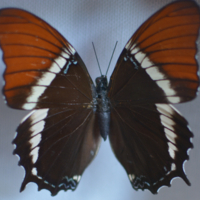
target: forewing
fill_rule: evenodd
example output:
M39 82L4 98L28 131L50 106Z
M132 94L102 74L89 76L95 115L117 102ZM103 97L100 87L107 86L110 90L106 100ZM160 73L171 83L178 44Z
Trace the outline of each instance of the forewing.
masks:
M29 110L37 108L60 107L73 104L86 105L92 101L92 90L93 84L91 79L83 62L71 44L60 34L56 30L41 19L25 11L17 9L2 9L0 12L0 45L3 51L3 58L6 68L4 75L5 83L3 90L4 95L8 105L13 108Z
M186 120L171 105L165 104L157 104L153 105L131 105L124 107L115 107L111 114L111 121L110 142L113 150L117 158L125 169L132 185L134 189L149 189L152 193L156 193L159 188L164 185L170 186L171 180L175 177L181 177L189 186L190 184L185 174L183 165L185 161L189 159L188 154L188 150L193 147L191 140L193 135L189 128Z
M178 103L187 101L193 99L196 95L197 89L199 85L199 79L197 74L198 66L195 56L197 52L196 41L199 35L200 19L200 15L199 6L193 1L177 1L168 5L149 18L136 32L129 40L121 54L111 77L109 88L110 88L108 96L116 103L126 101L130 101L134 103L156 103Z
M38 186L38 190L44 189L48 189L52 195L56 195L61 190L69 190L67 189L75 190L80 180L82 174L84 170L92 160L96 154L101 140L98 128L98 125L96 115L92 109L81 109L79 110L75 109L61 108L57 109L54 108L50 109L41 109L33 111L23 119L17 130L16 136L12 143L15 144L14 154L18 155L20 159L19 164L23 166L25 170L25 177L21 187L21 192L29 182L35 182Z

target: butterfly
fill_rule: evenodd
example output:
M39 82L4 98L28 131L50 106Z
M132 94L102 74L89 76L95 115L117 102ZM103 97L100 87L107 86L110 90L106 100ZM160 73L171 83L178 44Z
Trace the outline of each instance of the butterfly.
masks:
M198 37L200 22L200 13L199 6L193 1L179 1L169 4L161 9L144 22L126 44L118 60L108 84L106 75L96 78L96 86L93 82L84 63L72 45L55 29L38 17L24 10L9 8L0 10L0 46L3 52L3 60L6 66L4 77L5 83L3 92L7 105L14 109L31 110L29 114L23 118L16 131L16 135L13 141L15 146L14 153L20 157L19 164L25 168L25 176L20 191L24 190L27 183L34 182L38 185L38 190L45 189L49 190L53 196L61 190L75 190L85 169L97 154L101 140L109 137L111 146L116 157L123 166L134 189L149 189L154 195L162 185L170 186L172 178L181 177L189 186L190 183L185 173L183 163L189 159L188 150L193 147L191 140L193 136L186 120L171 104L189 101L195 98L199 87L198 64L195 58L197 51L196 41Z

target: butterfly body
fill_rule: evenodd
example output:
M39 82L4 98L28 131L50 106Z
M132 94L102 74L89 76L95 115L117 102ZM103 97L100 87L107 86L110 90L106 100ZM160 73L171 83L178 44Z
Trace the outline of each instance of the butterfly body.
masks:
M96 99L95 99L97 103L97 111L96 111L98 115L99 125L100 133L105 141L109 133L110 129L110 110L111 108L110 101L107 95L108 95L108 88L107 77L102 75L101 77L97 77L96 80Z
M13 108L32 111L21 122L16 131L17 133L13 141L15 145L14 153L20 157L19 165L23 166L25 170L25 176L21 188L21 192L29 182L34 182L38 185L38 189L48 189L54 196L61 190L76 189L83 172L96 155L98 151L102 136L104 140L108 137L114 154L125 169L129 179L134 189L147 189L155 194L162 185L170 186L172 179L180 176L189 186L190 184L184 170L184 162L189 159L188 150L193 147L191 140L193 136L187 121L171 104L185 102L195 98L199 87L198 64L195 57L197 50L196 42L199 34L200 20L200 13L199 6L193 1L186 1L182 0L169 4L157 12L145 22L141 26L133 35L127 43L118 60L108 84L105 75L96 79L96 88L91 78L84 63L72 45L56 30L37 16L19 9L0 9L0 46L3 52L3 60L6 66L4 76L5 84L3 92L8 105Z

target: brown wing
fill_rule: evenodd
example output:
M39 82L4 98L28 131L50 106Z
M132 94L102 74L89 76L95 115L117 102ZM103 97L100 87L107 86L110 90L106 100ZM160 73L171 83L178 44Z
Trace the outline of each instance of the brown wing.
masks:
M177 1L168 5L151 16L136 32L131 38L126 45L120 56L110 80L109 91L108 95L111 100L111 121L110 142L116 156L126 170L132 185L134 189L148 189L155 194L162 185L170 185L171 180L175 177L180 176L189 186L189 182L186 176L183 168L183 164L188 158L187 150L192 147L191 139L192 135L187 122L169 103L178 103L188 101L196 97L197 91L199 84L199 78L197 74L198 66L195 56L197 52L196 41L199 35L200 19L200 15L199 6L193 1Z
M110 142L113 150L117 158L126 170L130 181L134 189L149 189L152 193L156 193L161 186L165 185L170 186L171 180L175 177L180 177L189 185L191 185L185 174L183 167L184 162L189 159L188 153L188 149L192 148L193 146L190 140L193 136L193 135L188 126L187 122L171 105L165 104L159 104L151 105L130 105L126 107L118 107L114 108L111 114L111 119Z
M92 81L83 62L73 47L55 29L39 18L25 11L17 9L2 9L0 12L0 45L3 51L3 59L6 65L6 70L4 74L5 84L3 91L8 105L13 108L29 110L35 109L26 117L22 121L17 130L17 134L13 142L15 146L14 154L17 154L20 158L19 165L23 166L26 172L24 180L21 187L21 192L29 182L35 182L38 186L39 190L44 188L49 190L53 196L61 190L75 189L83 172L96 154L100 143L100 136L93 101L95 95L94 86Z
M96 155L100 144L101 138L99 132L96 114L90 109L82 109L54 108L46 109L35 110L25 117L17 129L17 134L13 142L15 146L14 154L18 154L20 158L19 165L23 166L25 170L25 177L20 190L23 191L27 183L34 182L38 185L38 190L44 189L48 189L52 195L56 195L61 190L69 190L67 189L75 190L79 182L83 172L88 165Z

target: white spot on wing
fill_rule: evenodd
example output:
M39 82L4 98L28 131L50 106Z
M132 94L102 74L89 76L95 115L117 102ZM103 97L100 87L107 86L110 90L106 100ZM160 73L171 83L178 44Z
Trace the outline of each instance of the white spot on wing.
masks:
M38 159L39 147L35 147L30 153L30 156L32 156L32 160L33 164L36 163L37 159Z
M171 103L177 103L181 101L180 97L175 96L176 94L175 90L174 90L171 88L170 81L169 80L158 80L158 81L156 81L157 84L164 92L166 94L166 97L170 103L171 102ZM171 95L172 97L170 97ZM173 97L174 95L175 97Z
M31 102L30 103L26 103L21 107L24 109L29 110L35 108L33 107L37 107L35 106L38 104L33 102L37 102L39 97L42 95L40 94L43 94L46 89L46 87L42 86L33 86L31 90L31 94L26 100L27 102Z
M159 80L162 79L160 80L164 79L165 79L165 78L164 74L160 73L158 69L158 67L149 67L151 68L147 68L146 71L153 80Z
M128 176L130 181L132 182L135 178L135 175L133 174L129 174Z
M141 52L139 52L136 54L135 55L136 60L140 63L142 63L142 62L146 55L140 51Z
M172 130L174 130L173 125L175 125L174 121L170 119L171 118L164 116L166 115L160 115L161 122L163 125L163 126L168 128Z
M36 103L26 103L21 107L26 110L30 110L34 108L35 106L36 108ZM26 99L26 101L27 101L27 100Z
M48 113L49 109L42 109L38 110L30 113L34 113L31 115L31 124L33 124L46 118Z
M146 68L150 67L154 65L147 56L146 58L145 56L146 56L144 53L144 57L145 57L142 61L141 64L142 68Z
M129 40L125 47L127 50L128 50L130 46L131 40ZM133 47L135 46L134 44Z
M80 181L81 177L80 175L76 175L72 177L74 178L73 179L76 181L77 181L77 183Z
M38 169L34 168L31 170L32 174L33 175L37 176L37 170Z
M31 133L32 132L31 136L35 136L36 134L41 132L44 128L45 123L42 119L42 121L40 121L32 126L30 129Z
M159 87L162 88L165 93L165 94L170 95L175 95L175 91L174 90L170 88L170 81L168 80L160 80L156 82Z
M172 131L166 128L164 128L164 130L166 134L167 139L173 143L177 143L175 141L176 136L177 137L175 133Z
M175 131L174 127L175 123L171 118L172 118L175 111L174 111L172 106L165 104L155 104L157 109L160 114L160 117L161 123L164 127L164 131L166 138L170 141L166 144L168 144L168 151L171 158L174 159L175 157L175 151L177 151L178 150L176 146L175 147L176 141L177 140L175 140L177 136L175 133Z
M134 54L138 53L139 49L140 48L133 48L130 53L133 54Z
M168 151L169 153L171 158L174 159L175 159L175 151L177 151L177 147L173 144L170 142L168 142Z
M66 65L67 61L68 58L69 60L69 54L68 54L64 51L62 51L61 55L55 59L55 60L52 64L47 72L43 73L42 77L38 79L38 81L35 87L34 85L31 89L31 95L26 99L27 103L26 103L21 107L24 109L29 110L34 108L37 104L37 102L40 96L43 94L47 87L45 86L49 86L56 76L56 73L59 73L64 66ZM72 55L75 51L73 47L69 47L71 48Z
M160 113L169 117L172 117L176 110L177 113L177 111L172 105L164 104L156 104L157 109L159 112Z
M175 163L172 163L171 166L171 171L175 171L176 170L176 166Z
M38 156L39 150L39 146L38 146L42 139L42 137L41 133L43 130L45 126L45 121L42 119L45 119L47 117L48 111L50 109L40 109L35 111L31 113L33 113L30 117L31 122L29 123L32 124L33 124L30 128L31 133L29 142L31 146L30 149L32 149L31 153L30 151L30 156L32 156L32 161L34 164L37 160L39 155Z
M138 47L135 47L136 44L133 44L130 50L130 54L134 55L136 60L140 63L141 63L141 67L146 70L147 74L151 77L152 80L156 81L157 85L161 88L166 95L167 100L172 103L178 103L181 101L180 97L174 96L176 95L176 91L171 87L170 82L169 80L164 80L166 79L165 74L159 71L159 67L154 65L156 64L152 62L146 54L141 51ZM129 40L125 48L128 49L130 42Z
M76 51L69 43L69 48L72 55L73 55L77 52Z
M181 99L180 97L176 96L172 97L167 97L168 101L172 103L180 103Z
M29 140L29 142L31 145L31 149L35 147L40 143L41 139L41 134L38 134L36 135Z

